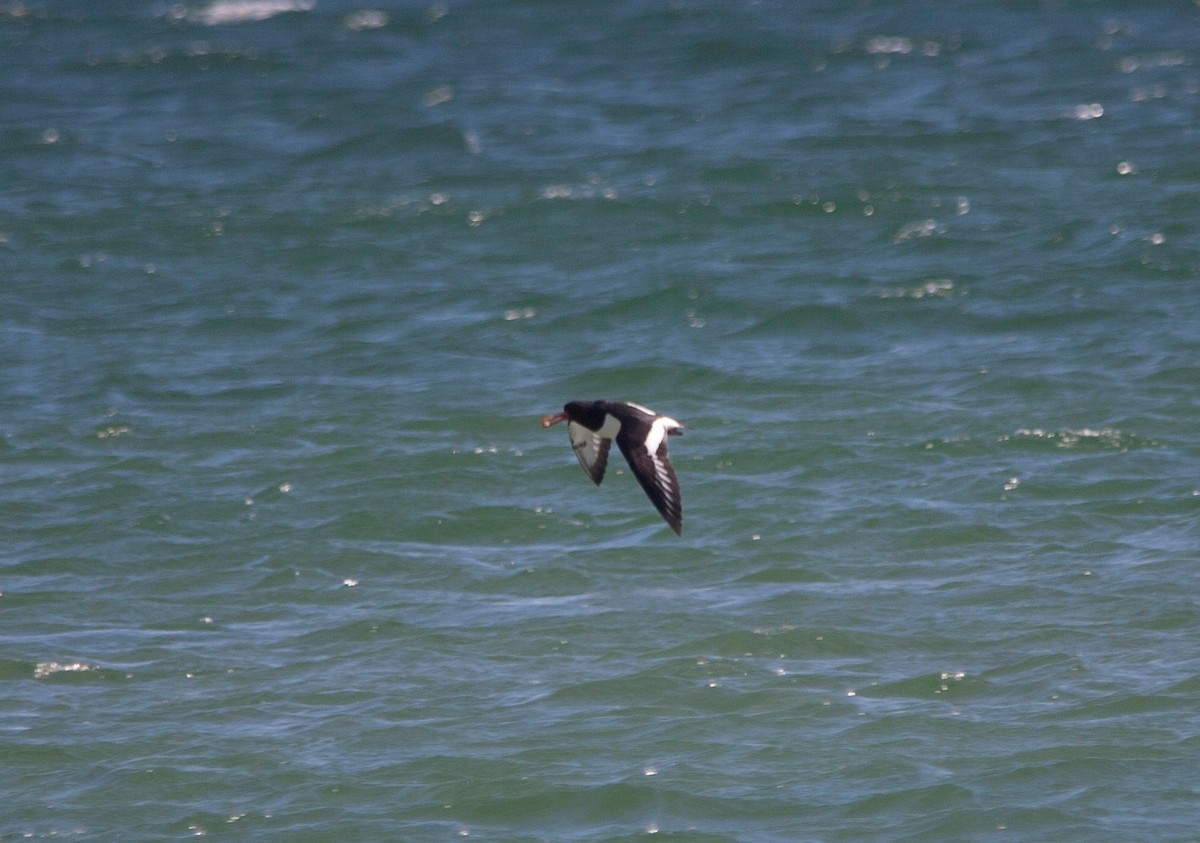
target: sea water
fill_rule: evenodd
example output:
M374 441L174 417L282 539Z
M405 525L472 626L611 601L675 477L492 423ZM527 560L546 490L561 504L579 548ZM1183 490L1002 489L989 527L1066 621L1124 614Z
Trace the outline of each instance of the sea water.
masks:
M107 3L23 0L0 11L0 839L539 841L1196 841L1200 796L1200 9L1195 4L464 0L411 3L256 0ZM570 399L631 399L682 421L670 444L683 492L684 537L663 524L615 451L601 488L580 473L563 429L537 426Z

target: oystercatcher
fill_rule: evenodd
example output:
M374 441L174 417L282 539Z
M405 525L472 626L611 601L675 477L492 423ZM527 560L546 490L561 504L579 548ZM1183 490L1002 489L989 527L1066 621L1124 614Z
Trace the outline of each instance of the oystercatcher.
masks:
M586 474L599 486L604 476L611 442L615 439L636 478L661 515L677 534L682 534L681 494L675 471L668 457L667 440L670 435L681 434L683 426L675 420L634 403L602 400L568 402L562 412L542 417L541 424L544 429L562 421L568 421L568 433L574 452Z

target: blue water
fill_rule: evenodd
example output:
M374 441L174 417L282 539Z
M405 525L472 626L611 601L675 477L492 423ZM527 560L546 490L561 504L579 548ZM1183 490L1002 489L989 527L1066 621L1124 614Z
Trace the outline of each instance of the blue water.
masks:
M1190 3L568 2L501 0L368 5L317 0L88 3L0 3L0 793L0 839L168 840L207 836L252 840L755 841L1195 841L1200 824L1200 158L1200 7ZM637 400L686 424L670 446L683 491L683 538L661 521L616 453L600 489L580 473L562 428L537 425L569 399Z

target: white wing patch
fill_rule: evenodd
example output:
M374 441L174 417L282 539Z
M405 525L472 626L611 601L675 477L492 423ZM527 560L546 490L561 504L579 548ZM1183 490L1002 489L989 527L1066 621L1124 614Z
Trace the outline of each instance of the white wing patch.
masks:
M679 497L676 476L667 456L665 446L651 453L657 484L669 506L678 508L678 501Z
M655 474L659 485L667 498L672 499L676 497L675 478L669 464L665 460L657 458L657 455L654 460Z

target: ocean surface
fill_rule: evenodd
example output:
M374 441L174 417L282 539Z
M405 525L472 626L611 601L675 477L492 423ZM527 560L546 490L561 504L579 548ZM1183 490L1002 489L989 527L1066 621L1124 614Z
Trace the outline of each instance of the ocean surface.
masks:
M985 841L995 843L1200 841L1200 6L1192 2L585 0L181 0L3 0L0 4L0 839L334 841ZM616 453L599 489L578 468L563 428L537 425L569 399L636 400L685 424L670 448L683 490L684 536L669 531Z

